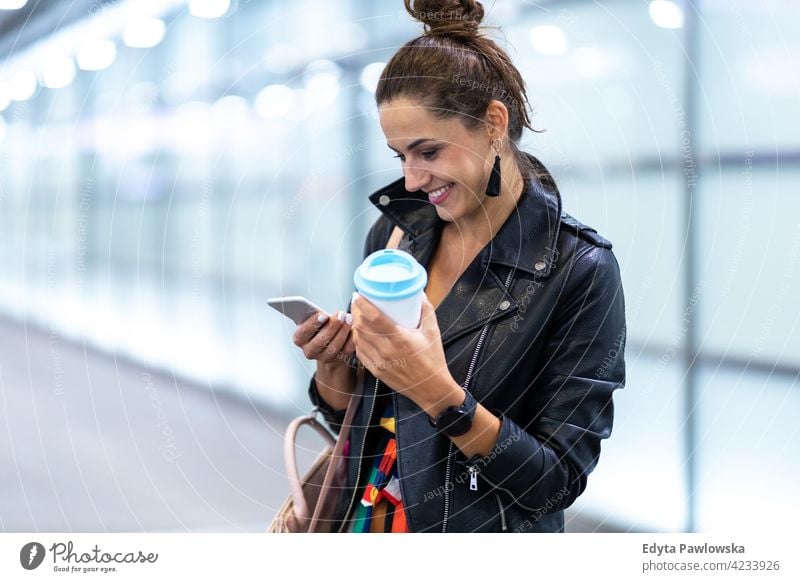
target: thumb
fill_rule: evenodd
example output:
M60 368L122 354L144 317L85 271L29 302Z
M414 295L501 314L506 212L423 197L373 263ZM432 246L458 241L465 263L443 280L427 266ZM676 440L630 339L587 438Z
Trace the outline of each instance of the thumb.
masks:
M428 327L436 323L436 318L435 309L431 302L428 300L427 295L423 293L420 323L420 327Z

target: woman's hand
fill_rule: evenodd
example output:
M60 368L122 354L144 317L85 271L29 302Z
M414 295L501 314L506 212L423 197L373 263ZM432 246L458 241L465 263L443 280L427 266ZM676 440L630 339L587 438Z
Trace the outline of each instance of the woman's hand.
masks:
M397 392L411 399L426 411L433 410L438 405L454 397L463 399L463 392L449 372L434 307L423 293L423 300L420 326L416 329L409 329L398 325L366 298L354 292L351 308L353 316L352 336L357 356L362 364L377 378Z
M308 360L315 360L326 367L346 366L355 351L355 347L351 335L352 315L339 310L333 317L323 312L313 315L297 327L293 336L293 343L302 349L303 353Z

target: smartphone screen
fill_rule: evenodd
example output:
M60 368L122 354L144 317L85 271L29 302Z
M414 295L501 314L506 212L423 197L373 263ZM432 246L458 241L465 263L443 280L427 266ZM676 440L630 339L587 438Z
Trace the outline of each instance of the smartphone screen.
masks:
M318 312L324 312L326 311L304 297L300 296L283 297L271 298L267 300L268 305L286 316L298 325L304 322L312 315Z

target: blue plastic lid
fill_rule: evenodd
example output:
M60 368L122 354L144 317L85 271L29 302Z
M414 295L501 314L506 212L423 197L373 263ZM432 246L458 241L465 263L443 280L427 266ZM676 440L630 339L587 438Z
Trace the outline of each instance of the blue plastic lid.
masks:
M354 282L357 290L365 296L383 300L400 300L414 295L424 288L427 282L427 274L425 270L412 255L404 251L395 249L383 249L370 254L356 270L354 274Z

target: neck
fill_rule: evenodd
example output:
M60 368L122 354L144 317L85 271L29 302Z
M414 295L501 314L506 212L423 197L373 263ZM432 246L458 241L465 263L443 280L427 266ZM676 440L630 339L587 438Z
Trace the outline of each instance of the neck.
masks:
M501 194L496 197L486 197L482 205L476 212L460 218L457 222L449 224L450 230L457 232L466 245L481 248L491 240L516 207L523 190L523 178L512 155L506 155L501 160Z

